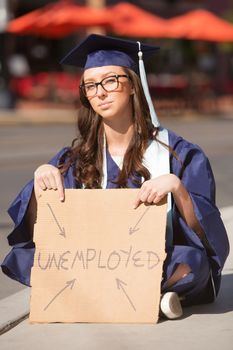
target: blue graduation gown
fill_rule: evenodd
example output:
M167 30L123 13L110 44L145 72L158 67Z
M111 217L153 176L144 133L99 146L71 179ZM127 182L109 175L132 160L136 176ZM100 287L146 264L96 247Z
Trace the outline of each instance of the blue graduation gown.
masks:
M174 240L172 246L167 249L167 257L164 264L164 277L161 288L163 292L173 290L186 297L186 303L191 304L202 302L211 302L214 298L214 292L218 293L220 287L221 273L226 259L229 253L229 244L225 228L221 219L219 211L215 204L215 182L209 161L201 149L169 130L169 144L178 155L179 160L170 154L170 166L171 172L179 177L189 193L192 200L196 216L206 235L206 243L200 240L193 230L189 228L181 216L174 203L172 207L173 233ZM24 225L24 218L33 189L33 180L23 188L10 207L8 211L15 225L13 230L8 237L8 243L13 247L1 265L3 272L12 278L26 285L30 285L30 272L33 264L34 250L34 245ZM166 287L166 281L171 276L178 264L183 262L189 264L192 270L188 276L179 281L170 289ZM109 154L107 154L107 161L108 177L107 188L117 188L113 181L118 177L119 169ZM64 188L78 188L73 175L72 165L64 176ZM69 148L64 148L48 163L57 166L60 158ZM129 179L128 187L136 187Z

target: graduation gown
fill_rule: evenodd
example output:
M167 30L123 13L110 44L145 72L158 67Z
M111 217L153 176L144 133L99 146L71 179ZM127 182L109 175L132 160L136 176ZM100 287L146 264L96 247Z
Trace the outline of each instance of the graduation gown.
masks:
M168 130L169 144L178 156L178 161L171 153L170 158L170 171L179 177L186 188L192 200L196 216L207 237L203 243L193 230L189 228L181 216L174 202L172 206L173 240L173 246L169 247L164 267L164 279L162 285L162 291L167 291L166 282L180 262L188 263L193 271L188 276L175 284L171 290L187 295L193 304L197 300L212 301L220 288L221 272L229 252L229 244L225 228L221 219L219 211L215 204L215 183L211 167L207 158L200 148ZM8 237L9 245L13 247L2 263L2 270L10 277L26 285L30 285L30 272L33 264L34 250L34 244L27 231L24 222L24 218L33 189L33 181L30 181L22 190L11 205L8 211L15 225L13 230ZM107 152L107 188L117 188L112 181L116 179L119 172L119 168ZM64 175L64 188L75 188L79 187L74 178L72 165ZM63 148L51 159L50 164L57 166L60 158L70 148ZM128 187L137 187L129 178ZM205 295L204 299L199 297L203 290Z

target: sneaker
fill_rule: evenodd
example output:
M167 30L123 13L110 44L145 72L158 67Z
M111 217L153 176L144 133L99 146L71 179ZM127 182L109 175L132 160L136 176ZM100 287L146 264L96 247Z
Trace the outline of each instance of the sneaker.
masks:
M173 292L168 292L163 295L162 295L160 303L160 309L162 313L162 315L169 319L176 319L182 316L183 314L183 312L179 297L177 293Z

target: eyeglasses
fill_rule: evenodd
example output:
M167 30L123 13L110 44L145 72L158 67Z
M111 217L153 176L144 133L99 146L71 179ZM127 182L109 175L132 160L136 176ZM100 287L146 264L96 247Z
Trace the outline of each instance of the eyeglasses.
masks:
M92 97L96 95L98 90L98 86L101 85L101 86L105 91L110 92L116 90L119 86L119 79L120 77L124 77L129 78L128 75L112 75L114 76L109 76L96 83L92 82L84 83L80 85L80 87L82 90L82 91L86 97Z

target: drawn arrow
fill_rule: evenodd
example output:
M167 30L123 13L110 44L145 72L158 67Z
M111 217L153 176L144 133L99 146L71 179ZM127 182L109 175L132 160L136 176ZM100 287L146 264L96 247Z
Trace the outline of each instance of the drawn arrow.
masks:
M72 279L74 280L67 281L65 287L62 288L52 299L47 305L44 309L45 312L48 308L53 302L63 291L69 287L71 288L69 289L72 289L76 280L77 279Z
M128 300L135 312L136 312L136 309L130 298L126 292L124 286L127 286L127 284L121 280L117 278L116 277L117 288L122 290L125 295L126 296Z
M49 208L56 223L59 229L60 230L59 235L63 236L65 238L66 236L64 227L61 227L61 226L58 221L52 209L50 204L48 203L46 203Z
M140 229L138 228L140 227L137 227L140 222L150 208L151 207L147 207L142 215L137 222L133 228L131 226L129 229L129 234L131 235Z

